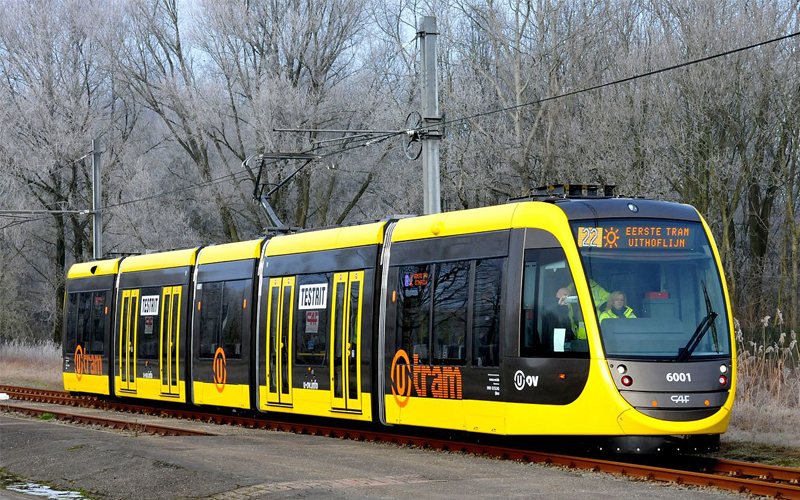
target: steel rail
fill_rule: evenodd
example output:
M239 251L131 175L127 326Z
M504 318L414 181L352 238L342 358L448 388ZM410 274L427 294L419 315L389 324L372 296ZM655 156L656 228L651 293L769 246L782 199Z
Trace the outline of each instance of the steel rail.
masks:
M718 488L752 494L791 500L800 500L800 469L717 459L687 457L686 466L680 469L610 461L586 457L579 457L475 443L453 441L428 437L394 434L388 429L379 431L338 427L279 420L202 412L191 409L167 409L95 399L79 398L70 403L63 391L32 390L31 397L42 397L50 394L66 404L85 405L101 408L140 413L150 413L219 424L239 425L246 427L373 442L383 442L478 455L485 455L504 459L582 469L664 482ZM0 386L0 391L7 391L24 398L25 391L12 390L11 386Z
M82 415L65 412L54 411L50 409L26 407L15 405L4 405L0 410L9 413L19 413L40 418L49 415L60 421L90 425L98 425L115 429L161 436L213 436L214 434L199 430L187 429L142 422L134 422L127 420L120 420L88 415Z

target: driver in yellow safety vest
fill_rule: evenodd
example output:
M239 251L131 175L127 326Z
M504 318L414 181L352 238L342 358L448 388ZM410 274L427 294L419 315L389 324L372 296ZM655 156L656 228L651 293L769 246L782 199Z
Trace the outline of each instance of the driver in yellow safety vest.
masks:
M600 315L599 318L600 323L609 318L615 319L620 318L636 318L636 317L632 309L626 303L626 298L624 293L620 291L613 291L608 297L606 308Z
M568 314L575 339L586 339L587 337L584 321L576 321L573 307L573 303L567 302L567 297L575 295L575 288L574 283L570 283L567 287L563 287L559 289L556 295L557 296L559 305L566 305L568 308ZM601 286L590 278L589 282L591 295L595 305L599 306L606 302L610 294Z

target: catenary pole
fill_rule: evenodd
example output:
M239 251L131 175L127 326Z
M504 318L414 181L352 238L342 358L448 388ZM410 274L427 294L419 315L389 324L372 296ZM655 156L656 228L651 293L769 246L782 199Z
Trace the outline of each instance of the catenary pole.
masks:
M92 145L93 191L93 203L92 207L93 221L93 258L97 260L102 258L102 229L101 200L101 183L100 170L101 166L100 159L101 152L99 151L100 143L99 139L92 139Z
M420 40L421 53L422 103L422 135L421 133L424 184L423 182L424 214L441 213L441 207L439 152L441 133L439 126L441 119L439 114L438 93L437 57L436 51L437 34L436 18L432 16L425 16L420 21L421 30L417 33Z

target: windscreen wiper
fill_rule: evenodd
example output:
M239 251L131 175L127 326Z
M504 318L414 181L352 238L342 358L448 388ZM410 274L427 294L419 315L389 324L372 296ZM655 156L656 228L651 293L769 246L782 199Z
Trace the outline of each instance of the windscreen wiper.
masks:
M715 350L718 354L720 351L716 326L712 318L711 325L712 338L714 345ZM710 315L713 311L709 297L704 283L701 279L701 284L704 296L707 312Z
M685 347L679 350L678 362L684 362L692 354L699 344L706 332L711 328L712 330L712 335L716 350L719 352L718 342L716 329L714 322L718 314L712 310L709 298L704 283L701 281L702 288L705 296L706 306L708 313L698 325L694 333Z

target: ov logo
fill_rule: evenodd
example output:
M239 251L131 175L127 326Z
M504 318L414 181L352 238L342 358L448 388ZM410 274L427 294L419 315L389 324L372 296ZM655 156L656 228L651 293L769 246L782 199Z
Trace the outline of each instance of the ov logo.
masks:
M213 370L214 382L218 392L222 393L225 387L227 375L225 354L223 348L221 346L216 350L213 362Z
M76 376L78 381L82 380L83 370L83 350L81 345L78 345L75 351L74 359Z
M396 354L392 362L390 374L392 392L397 405L402 408L406 406L410 398L412 381L410 361L406 352L401 349Z
M517 370L514 376L514 380L515 388L520 391L524 389L526 386L537 387L539 375L532 376L530 375L526 376L522 370Z

